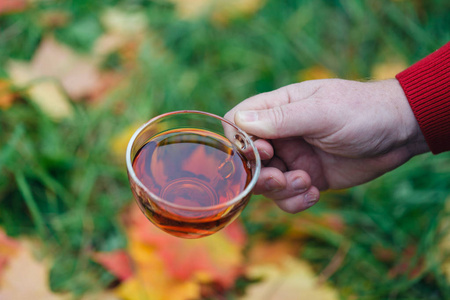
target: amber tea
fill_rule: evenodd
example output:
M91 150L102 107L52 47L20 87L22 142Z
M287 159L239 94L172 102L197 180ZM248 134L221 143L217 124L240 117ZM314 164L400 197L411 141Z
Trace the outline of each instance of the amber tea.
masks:
M141 209L150 221L163 230L175 236L187 238L196 238L212 234L224 227L234 220L246 205L250 197L249 185L254 184L254 158L249 160L245 152L234 144L225 135L202 128L172 128L150 136L147 140L140 142L140 147L136 149L132 161L132 170L142 188L130 180L135 197ZM239 132L237 136L242 143L242 136ZM232 126L225 123L220 126Z

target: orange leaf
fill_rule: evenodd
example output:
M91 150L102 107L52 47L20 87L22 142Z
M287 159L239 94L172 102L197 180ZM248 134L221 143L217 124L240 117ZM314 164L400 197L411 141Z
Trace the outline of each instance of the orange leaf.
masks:
M214 281L225 288L229 288L241 273L243 260L242 249L246 239L244 231L240 224L236 221L223 230L211 236L195 240L187 240L174 237L160 230L150 223L137 207L134 205L128 216L129 222L128 232L130 239L143 243L153 248L163 263L168 276L180 280L189 280L197 278L202 278L208 281Z
M11 84L10 82L3 79L0 79L0 109L8 109L12 104L15 98L15 94L11 91Z
M298 72L298 76L297 76L299 81L314 80L318 79L335 78L336 76L334 73L323 66L319 65L317 65L306 69L304 69Z
M4 270L8 263L11 258L20 248L20 247L19 243L15 240L7 236L5 232L1 229L0 230L0 277L1 279L2 271Z
M102 265L111 273L121 280L126 280L133 276L132 264L129 255L125 251L121 250L118 250L110 252L100 252L93 254L93 260Z
M27 6L27 1L25 0L3 0L1 1L0 2L0 15L7 13L16 12L24 11Z

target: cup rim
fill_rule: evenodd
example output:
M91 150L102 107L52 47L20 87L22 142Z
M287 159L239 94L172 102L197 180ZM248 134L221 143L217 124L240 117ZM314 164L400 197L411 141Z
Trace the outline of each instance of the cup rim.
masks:
M206 211L215 210L235 204L251 193L259 177L261 169L261 162L260 157L251 137L234 123L224 118L214 114L206 112L194 110L179 110L165 113L152 118L141 126L135 131L128 144L126 152L126 163L128 174L136 184L156 202L178 209L192 211ZM200 114L215 118L222 122L224 122L235 128L238 132L244 136L255 155L255 170L251 180L244 190L240 192L237 196L225 202L211 206L205 207L192 207L176 204L163 199L152 192L142 183L136 175L132 166L131 155L131 150L134 143L139 134L149 125L154 122L170 115L174 115L175 114Z

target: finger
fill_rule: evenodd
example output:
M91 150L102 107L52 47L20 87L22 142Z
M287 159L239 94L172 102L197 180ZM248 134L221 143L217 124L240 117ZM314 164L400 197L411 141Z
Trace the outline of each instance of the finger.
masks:
M301 194L296 195L292 197L283 199L277 200L275 202L279 208L289 213L297 213L305 210L309 208L318 202L320 196L319 191L315 186L311 186L307 191Z
M283 172L276 168L270 167L265 167L261 169L260 175L253 191L254 194L259 194L277 191L281 190L285 188L287 183Z
M323 83L323 80L311 80L289 85L273 91L259 94L246 99L237 105L226 114L225 118L233 122L235 119L235 114L237 111L258 110L262 110L272 108L309 98L318 90Z
M265 139L273 139L296 136L312 136L315 134L323 133L328 128L330 121L334 120L329 108L318 101L306 101L295 102L267 109L242 111L237 111L235 115L235 123L245 131L249 133Z
M278 169L283 173L287 171L287 167L283 160L276 156L272 157L269 161L265 162L264 161L266 167L273 167Z
M300 170L293 171L289 171L284 173L286 180L286 187L281 190L274 190L264 193L264 196L276 200L287 199L298 195L306 192L311 186L311 179L309 175L305 172Z
M267 141L263 139L259 139L255 141L254 140L254 144L257 149L260 156L261 160L269 160L272 158L274 154L274 150L271 144Z

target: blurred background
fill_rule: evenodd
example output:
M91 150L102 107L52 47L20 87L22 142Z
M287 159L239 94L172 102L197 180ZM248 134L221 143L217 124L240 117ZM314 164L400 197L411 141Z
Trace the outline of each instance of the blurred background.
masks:
M40 0L0 0L0 299L380 299L450 299L450 153L420 155L398 169L370 183L351 189L324 193L319 204L305 212L293 215L282 212L269 200L255 195L240 218L224 231L210 237L193 241L171 238L151 225L137 209L130 191L124 161L126 144L137 126L161 113L183 109L195 109L223 115L236 104L252 95L300 81L324 78L341 78L364 81L390 78L450 40L450 2L445 0L332 0L134 0L74 1Z

